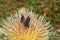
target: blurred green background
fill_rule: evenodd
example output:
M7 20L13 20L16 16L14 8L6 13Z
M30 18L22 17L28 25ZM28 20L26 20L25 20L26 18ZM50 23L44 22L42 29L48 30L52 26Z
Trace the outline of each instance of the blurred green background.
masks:
M56 30L52 33L51 37L52 36L49 40L60 40L60 31L57 30L60 29L60 0L0 0L0 23L1 23L2 19L2 18L6 18L7 17L11 15L9 14L16 14L14 13L18 10L16 9L20 9L21 7L32 8L33 6L33 12L36 12L39 16L42 15L46 17L47 19L47 21L51 21L51 24L54 26L52 27ZM55 31L56 31L56 32L55 33ZM0 25L1 25L1 24L0 24Z

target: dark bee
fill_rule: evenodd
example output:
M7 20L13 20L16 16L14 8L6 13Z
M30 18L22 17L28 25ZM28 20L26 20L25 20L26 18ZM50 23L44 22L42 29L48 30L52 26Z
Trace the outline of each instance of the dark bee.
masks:
M24 25L27 27L29 27L30 19L30 17L28 16L25 21Z
M23 15L21 15L21 23L23 23L25 19Z

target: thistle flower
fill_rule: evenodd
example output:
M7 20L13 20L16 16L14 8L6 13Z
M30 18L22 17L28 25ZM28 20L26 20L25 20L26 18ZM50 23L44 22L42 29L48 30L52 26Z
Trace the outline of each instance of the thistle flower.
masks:
M22 8L17 12L15 12L17 13L13 15L15 16L12 15L6 18L6 19L7 20L3 19L3 23L1 24L2 26L2 28L1 28L3 32L7 37L6 36L7 39L5 40L48 40L49 38L49 30L46 29L49 27L49 22L46 22L44 18L44 16L40 16L38 19L37 16L34 12L30 11L28 10L30 9Z

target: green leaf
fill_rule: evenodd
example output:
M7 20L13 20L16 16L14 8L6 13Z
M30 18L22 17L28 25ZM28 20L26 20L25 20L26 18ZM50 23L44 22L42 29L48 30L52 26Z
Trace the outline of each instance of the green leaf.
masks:
M60 19L60 14L58 14L57 17L58 18Z
M29 0L28 5L27 3L26 8L29 8L34 6L35 5L35 1L33 0Z

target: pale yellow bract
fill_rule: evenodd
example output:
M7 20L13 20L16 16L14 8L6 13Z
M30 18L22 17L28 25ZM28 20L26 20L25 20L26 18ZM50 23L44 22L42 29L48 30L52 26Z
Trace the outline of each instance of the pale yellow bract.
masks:
M19 13L15 12L17 13L13 16L11 14L11 16L6 19L8 20L3 19L3 22L2 27L4 28L2 28L4 32L7 37L7 40L48 40L49 38L49 34L48 36L49 32L47 29L48 25L49 27L49 22L45 22L44 17L45 16L40 16L38 20L37 17L38 16L31 11L27 11L29 10L25 8L21 8L18 12ZM23 23L20 22L21 18L21 14L23 14L26 20L27 16L29 16L31 18L29 26L29 28L26 28Z

